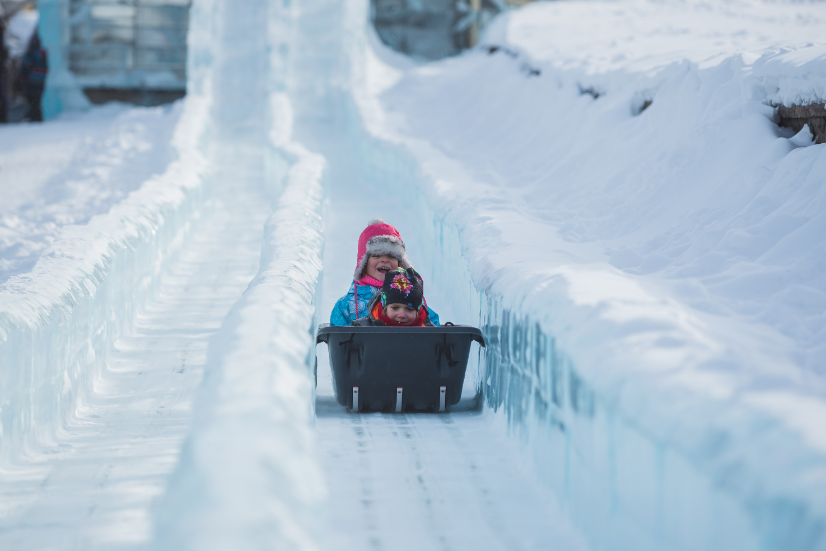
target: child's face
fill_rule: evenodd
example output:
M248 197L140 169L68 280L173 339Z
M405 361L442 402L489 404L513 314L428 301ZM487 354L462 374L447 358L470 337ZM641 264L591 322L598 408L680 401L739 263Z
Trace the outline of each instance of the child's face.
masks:
M386 306L384 312L386 316L397 323L404 324L409 324L414 322L418 314L417 310L411 306L403 304L391 304Z
M388 255L381 256L370 256L367 261L366 274L367 275L383 283L386 273L399 267L399 263L397 259Z

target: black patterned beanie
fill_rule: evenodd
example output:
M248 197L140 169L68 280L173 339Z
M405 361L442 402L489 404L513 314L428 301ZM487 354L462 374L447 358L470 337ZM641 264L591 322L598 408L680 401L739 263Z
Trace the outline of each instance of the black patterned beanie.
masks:
M395 270L391 271L386 274L382 288L381 303L383 308L390 304L404 304L412 307L419 311L423 302L423 281L420 275L412 268L398 268Z

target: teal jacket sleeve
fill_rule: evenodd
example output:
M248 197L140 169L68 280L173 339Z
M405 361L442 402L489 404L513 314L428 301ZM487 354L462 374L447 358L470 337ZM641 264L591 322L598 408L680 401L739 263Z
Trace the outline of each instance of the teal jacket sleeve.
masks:
M330 318L330 326L349 326L351 323L351 317L347 295L338 300L332 310Z

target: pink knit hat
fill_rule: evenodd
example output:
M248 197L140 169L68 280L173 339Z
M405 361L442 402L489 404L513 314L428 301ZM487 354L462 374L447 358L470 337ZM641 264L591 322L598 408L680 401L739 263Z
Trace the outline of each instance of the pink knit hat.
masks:
M359 280L363 276L369 256L379 256L388 255L397 259L400 266L406 269L412 267L406 255L405 246L397 229L377 217L368 222L367 228L360 235L358 245L357 265L354 274L354 280Z

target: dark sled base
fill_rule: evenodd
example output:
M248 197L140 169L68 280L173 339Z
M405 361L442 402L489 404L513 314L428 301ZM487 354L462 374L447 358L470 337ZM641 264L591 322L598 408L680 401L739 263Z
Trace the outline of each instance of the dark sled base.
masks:
M439 327L345 327L322 324L318 330L317 343L324 342L328 345L335 397L339 404L355 411L407 412L412 411L446 411L460 400L471 344L474 340L484 347L484 339L479 329L470 326L450 325Z

